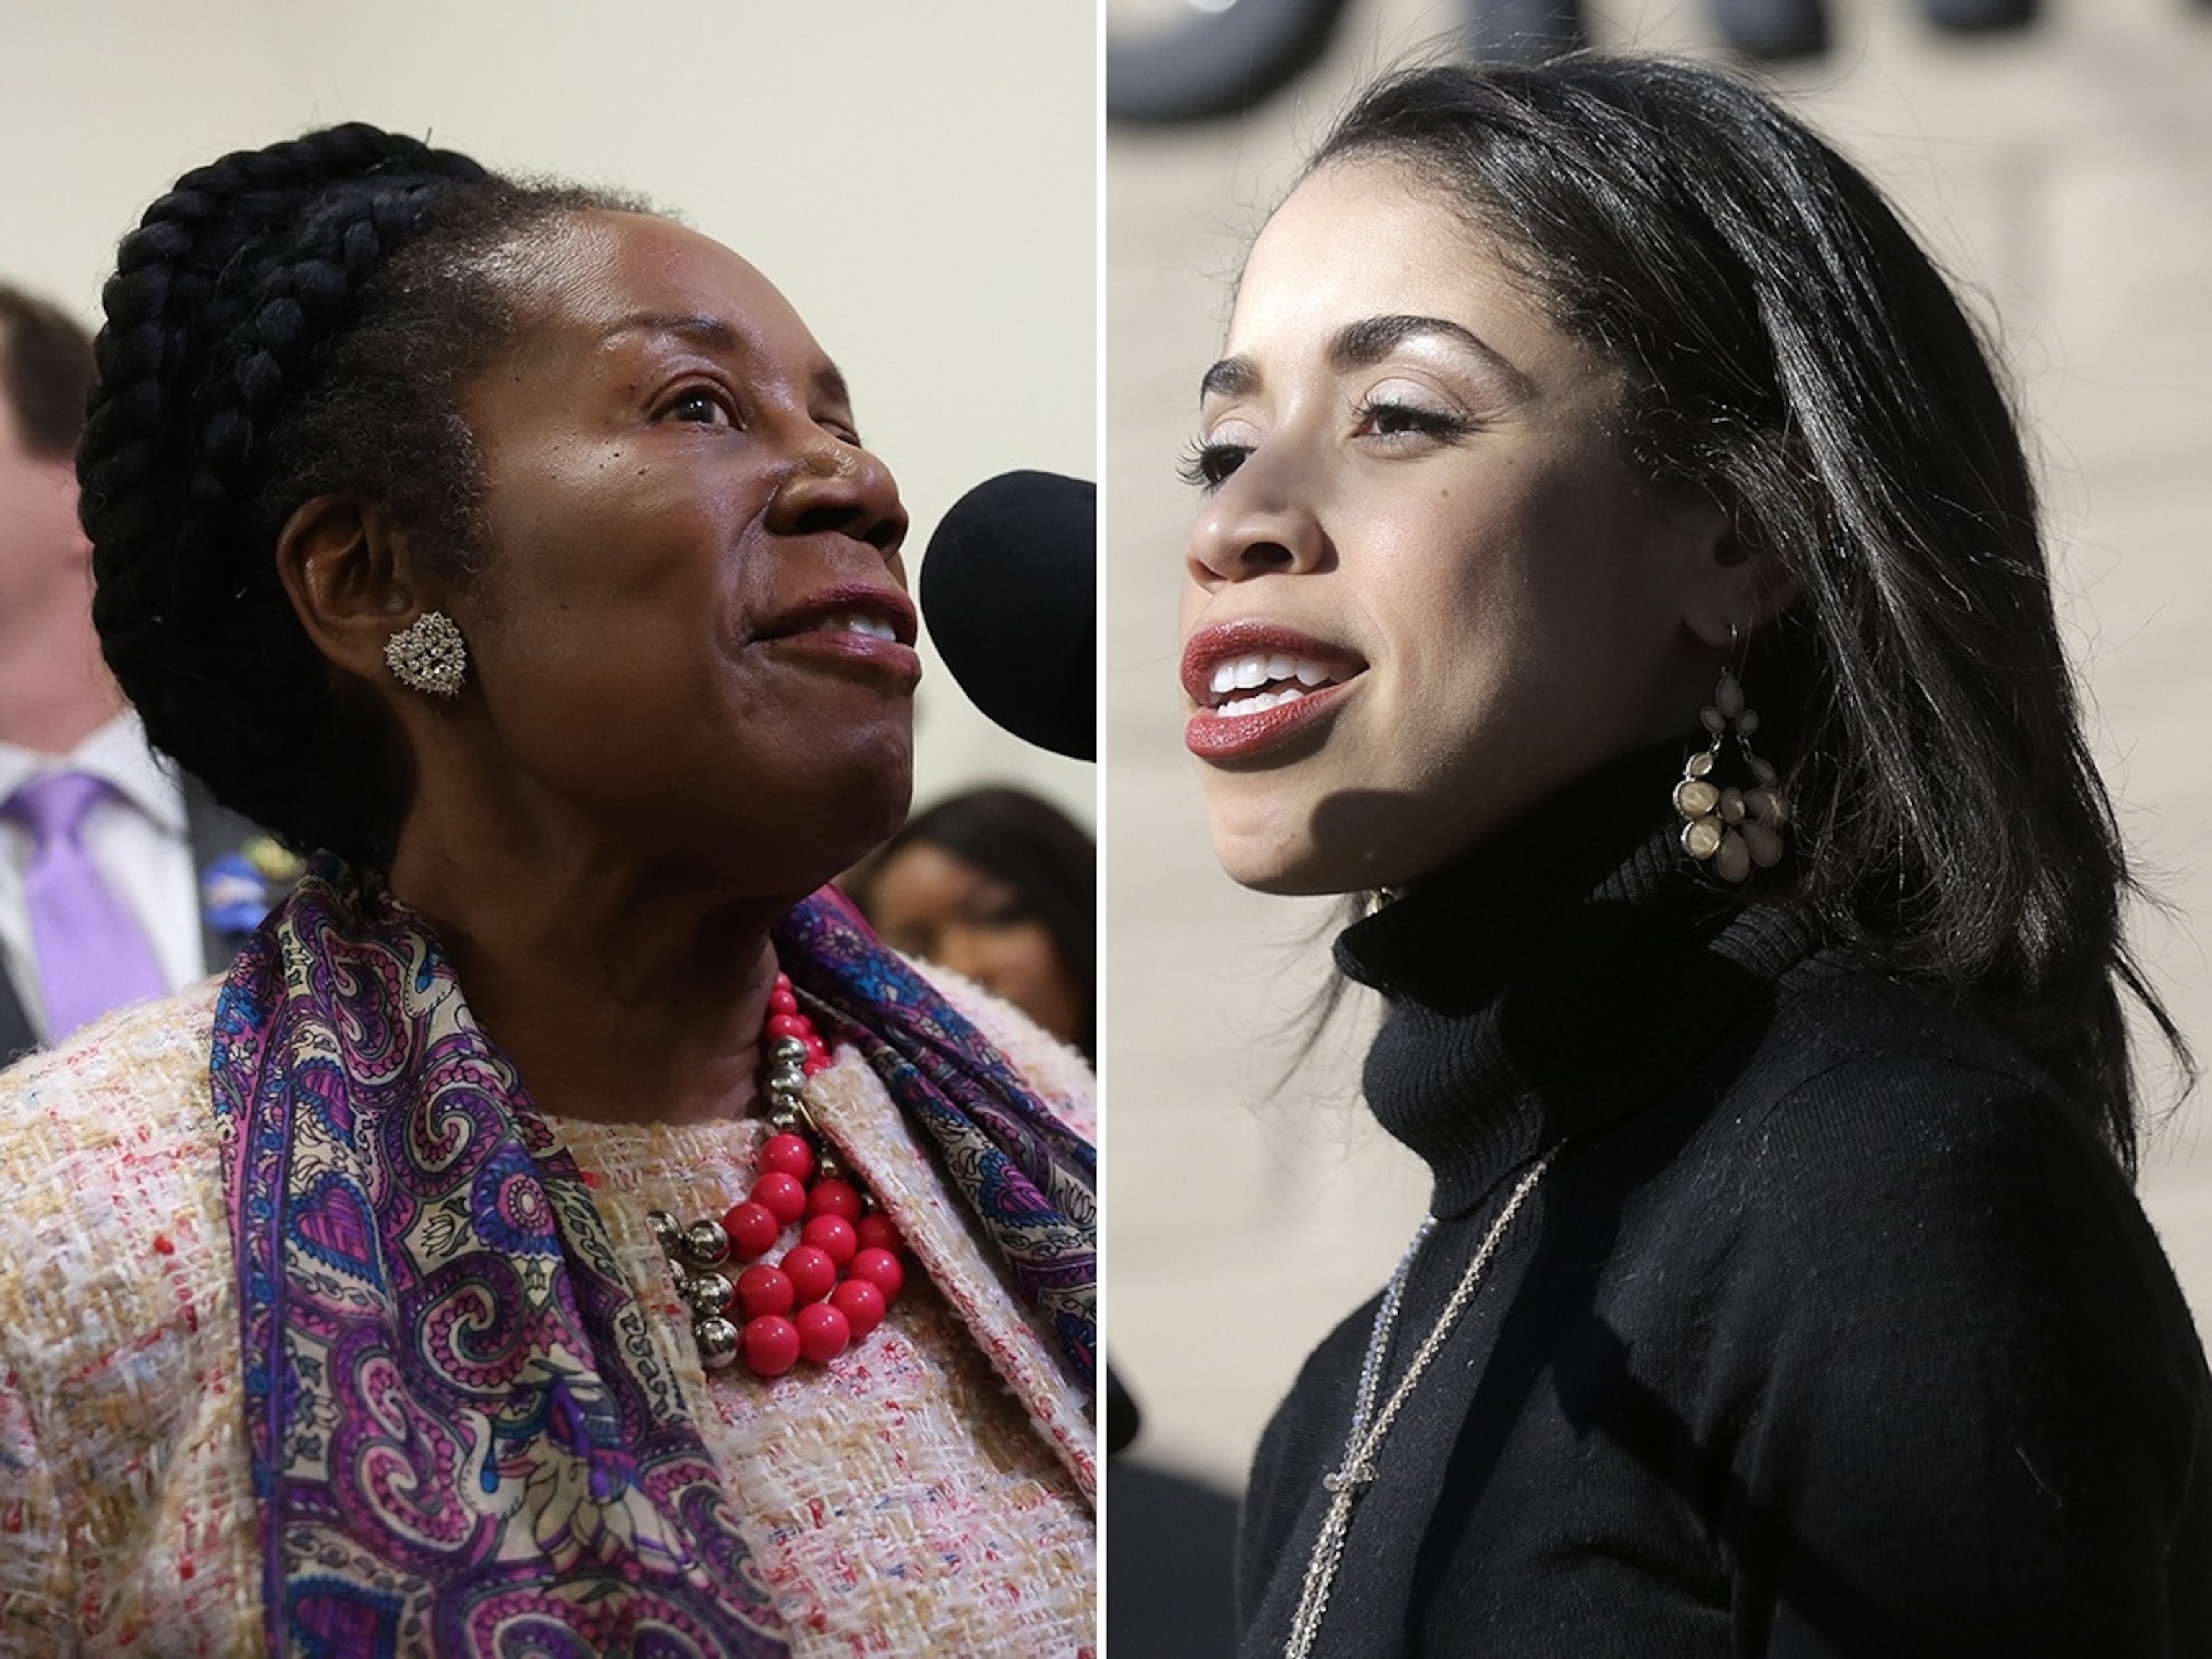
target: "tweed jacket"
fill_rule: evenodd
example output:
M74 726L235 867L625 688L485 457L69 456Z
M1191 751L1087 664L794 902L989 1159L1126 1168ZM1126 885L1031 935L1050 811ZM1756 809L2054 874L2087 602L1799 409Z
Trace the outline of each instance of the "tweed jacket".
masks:
M910 1252L908 1285L884 1325L836 1362L763 1384L743 1370L705 1376L647 1212L715 1214L747 1182L766 1127L757 1120L646 1127L556 1121L555 1128L586 1171L618 1259L682 1387L797 1653L1087 1654L1094 1648L1094 1449L1083 1396L1060 1376L1048 1338L1006 1284L919 1140L863 1060L842 1050L809 1087L817 1125L900 1220ZM0 1639L6 1652L241 1654L264 1646L260 1536L242 1413L232 1235L207 1063L216 981L173 998L124 1010L0 1078L0 1159L15 1177L0 1233ZM950 996L1067 1120L1090 1133L1093 1087L1081 1060L982 994L954 980Z

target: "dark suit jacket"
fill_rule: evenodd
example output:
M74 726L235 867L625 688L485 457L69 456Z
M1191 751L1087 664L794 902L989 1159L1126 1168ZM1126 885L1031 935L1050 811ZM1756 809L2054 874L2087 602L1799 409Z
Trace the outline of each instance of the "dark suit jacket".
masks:
M216 859L240 848L259 831L252 823L219 804L197 779L185 776L184 793L192 867L196 875ZM0 971L0 1066L40 1046L12 982L5 971ZM206 968L210 973L226 967L244 942L244 935L209 927L202 907L202 931Z

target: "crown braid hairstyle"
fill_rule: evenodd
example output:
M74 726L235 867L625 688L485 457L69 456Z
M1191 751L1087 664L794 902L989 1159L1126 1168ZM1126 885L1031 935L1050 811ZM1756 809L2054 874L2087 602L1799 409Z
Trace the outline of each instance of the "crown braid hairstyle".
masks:
M94 617L108 664L142 715L151 741L204 781L219 799L305 851L325 847L356 862L383 862L405 806L404 757L370 696L326 664L295 617L276 572L276 539L292 513L317 495L344 491L376 501L421 554L465 580L475 570L478 457L457 392L513 336L531 264L511 255L527 233L546 222L596 210L641 210L633 199L571 186L505 179L465 155L356 122L224 158L184 175L122 242L94 350L99 378L78 454L82 518L94 550Z

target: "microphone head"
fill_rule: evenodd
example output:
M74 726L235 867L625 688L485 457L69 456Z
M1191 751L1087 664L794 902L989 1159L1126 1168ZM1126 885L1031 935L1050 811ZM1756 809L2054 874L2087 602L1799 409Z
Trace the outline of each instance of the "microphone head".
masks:
M950 508L929 540L916 583L923 617L939 653L964 692L994 723L1024 740L1073 758L1095 760L1096 569L1097 519L1095 484L1055 474L1026 471L1003 474L972 489Z

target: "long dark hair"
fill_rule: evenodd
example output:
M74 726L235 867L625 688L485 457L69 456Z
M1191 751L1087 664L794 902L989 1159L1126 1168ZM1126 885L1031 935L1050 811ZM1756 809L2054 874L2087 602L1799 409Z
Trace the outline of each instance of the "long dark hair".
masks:
M141 714L151 741L204 781L221 800L306 850L327 847L356 860L380 861L405 804L400 757L373 708L318 653L294 615L274 564L277 533L297 506L321 493L351 489L379 502L431 557L466 575L475 546L477 453L456 402L458 388L511 337L532 266L512 253L543 222L592 210L639 205L603 192L507 179L460 155L356 122L224 158L184 175L122 241L95 349L99 376L78 453L82 519L94 548L94 617L108 664Z
M1319 149L1308 173L1347 158L1386 161L1438 192L1498 244L1551 321L1601 352L1625 374L1622 443L1652 478L1700 489L1724 507L1741 541L1780 556L1802 597L1755 645L1746 678L1770 722L1761 749L1784 764L1805 855L1787 878L1834 933L1902 971L1959 988L1990 1009L2072 1094L2132 1171L2137 1131L2123 994L2140 1002L2188 1071L2187 1051L2122 936L2122 901L2134 888L2108 797L2081 734L2075 684L2058 635L2029 466L1987 348L1941 273L1863 175L1766 97L1719 71L1665 60L1577 56L1536 68L1427 67L1389 77L1366 91Z

